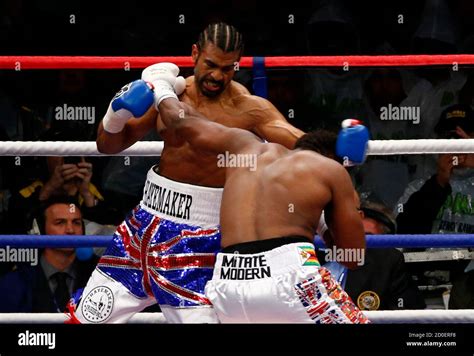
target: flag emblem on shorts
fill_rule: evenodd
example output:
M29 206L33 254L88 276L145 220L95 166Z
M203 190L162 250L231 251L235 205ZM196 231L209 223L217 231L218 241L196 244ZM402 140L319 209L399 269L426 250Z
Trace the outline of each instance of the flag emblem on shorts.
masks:
M320 266L320 265L315 253L314 247L310 246L299 246L297 247L301 250L300 251L299 253L303 260L302 266Z

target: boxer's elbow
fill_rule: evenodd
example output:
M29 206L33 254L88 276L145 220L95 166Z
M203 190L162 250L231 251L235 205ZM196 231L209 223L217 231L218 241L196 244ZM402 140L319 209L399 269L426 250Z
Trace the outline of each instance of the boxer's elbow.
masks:
M106 135L107 137L107 132L104 130L102 122L101 122L98 128L97 134L96 145L97 149L100 153L107 154L111 154L116 152L111 152L113 147L113 145L108 144Z
M99 153L106 154L113 154L117 152L113 152L115 151L111 149L111 146L107 145L101 140L98 138L96 141L96 146Z
M331 249L336 252L337 262L350 269L355 269L359 268L365 264L366 246L365 239L365 235L363 231L359 232L354 231L353 233L347 233L343 236L336 236L335 243L335 250L333 245Z
M352 270L360 268L365 265L366 249L364 248L358 248L353 255L353 260L347 262L347 267Z
M352 270L362 267L365 263L366 250L365 245L365 240L363 243L359 243L353 244L346 246L338 246L342 251L338 252L339 255L344 257L338 262L346 267Z
M103 134L98 136L96 142L96 146L98 151L103 154L115 154L121 152L124 148L122 144L115 139L116 140L111 140L106 137L108 135L105 133Z

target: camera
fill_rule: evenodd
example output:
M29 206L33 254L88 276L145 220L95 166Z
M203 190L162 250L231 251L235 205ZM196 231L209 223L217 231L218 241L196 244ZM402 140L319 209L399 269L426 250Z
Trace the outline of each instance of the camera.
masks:
M82 161L82 159L83 158L74 156L72 157L64 157L64 164L76 164L76 165Z

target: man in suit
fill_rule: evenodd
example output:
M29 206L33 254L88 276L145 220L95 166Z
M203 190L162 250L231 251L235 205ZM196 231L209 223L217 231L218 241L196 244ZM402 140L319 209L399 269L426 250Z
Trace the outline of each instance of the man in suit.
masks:
M409 309L424 309L426 305L416 286L407 272L403 255L400 251L394 248L367 248L364 265L352 270L346 269L334 261L330 261L324 266L329 268L358 307L362 310L386 310ZM389 209L381 204L365 201L361 205L357 196L356 201L360 206L360 212L366 235L394 234L396 230L395 221ZM324 261L326 256L322 256L321 261Z
M463 272L465 273L459 273L454 277L452 281L453 285L450 295L449 304L449 309L474 309L474 260L471 260L467 265Z
M75 248L46 248L40 251L39 261L32 261L16 265L14 269L0 278L0 312L63 312L72 293L76 290L85 286L97 262L97 258L93 258L83 261L77 260ZM73 198L68 196L56 196L44 201L36 218L39 233L46 235L83 235L84 227L81 210Z

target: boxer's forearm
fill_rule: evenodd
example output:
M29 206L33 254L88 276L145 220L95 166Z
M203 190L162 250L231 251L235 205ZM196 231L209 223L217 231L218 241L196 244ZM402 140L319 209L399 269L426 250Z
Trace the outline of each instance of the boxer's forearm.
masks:
M98 130L98 134L96 142L98 151L105 154L113 154L121 152L138 141L133 138L127 124L121 132L113 134L108 132L103 129L102 123L100 123Z
M104 130L102 122L99 125L97 137L96 142L98 151L102 153L108 154L112 154L117 153L122 151L125 147L124 140L125 142L126 129L120 132L115 134L111 134Z
M321 236L327 248L332 248L334 245L334 240L330 230L326 230L323 235L324 236Z
M187 107L182 103L178 100L173 98L168 98L163 100L162 100L159 106L159 110L161 119L163 123L167 128L170 128L177 123L175 121L182 119L186 117L188 113Z
M122 151L131 146L145 136L151 129L155 128L157 113L155 109L150 108L143 117L129 120L123 129L123 130L117 133L111 133L104 130L102 121L99 125L96 142L98 151L107 154L114 154Z
M221 124L210 121L194 108L187 104L179 101L173 98L166 98L160 102L159 109L161 119L168 129L174 130L175 134L189 142L191 146L212 153L221 153L227 151L234 153L249 143L254 143L261 144L260 140L253 134L245 130L234 128L229 128Z
M210 143L214 137L212 134L222 126L206 119L197 111L188 105L173 98L168 98L161 101L159 106L160 116L165 126L170 130L174 130L176 134L186 139L189 143L197 148L208 148Z
M199 112L188 105L173 98L169 98L162 100L159 106L160 116L167 129L174 130L175 134L181 137L190 143L195 148L213 152L219 152L224 149L217 138L221 137L222 130L229 130L221 125L210 121L203 117Z

